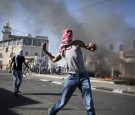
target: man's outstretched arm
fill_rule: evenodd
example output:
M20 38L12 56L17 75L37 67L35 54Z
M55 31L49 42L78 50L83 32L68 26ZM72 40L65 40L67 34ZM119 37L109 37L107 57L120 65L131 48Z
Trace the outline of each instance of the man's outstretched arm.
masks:
M46 43L43 43L42 46L43 50L51 61L53 62L57 62L58 61L62 58L59 52L56 56L51 55L51 53L49 53L46 49Z
M80 40L76 40L75 43L78 47L82 47L86 49L91 51L95 51L97 48L96 44L92 43L86 44L82 41Z
M13 71L12 70L12 67L13 61L12 59L11 62L9 66L9 72Z

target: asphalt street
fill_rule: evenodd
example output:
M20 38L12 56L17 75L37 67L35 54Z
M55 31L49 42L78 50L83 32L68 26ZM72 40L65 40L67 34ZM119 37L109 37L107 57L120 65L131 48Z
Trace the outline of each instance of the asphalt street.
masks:
M63 86L64 80L63 76L58 76L54 75L52 78L50 75L24 75L24 77L22 85L20 89L22 92L20 95L16 96L13 94L12 81L12 77L11 73L6 73L0 72L0 115L47 115L47 111L49 107L50 107L60 98L61 92ZM100 85L100 89L92 88L93 97L96 111L96 115L135 115L135 109L134 111L135 103L135 98L134 94L121 93L117 93L112 91L107 90L103 90ZM59 112L58 111L58 115L86 115L86 113L82 100L81 94L79 90L77 89L72 96L72 97L67 105ZM106 83L106 81L103 81L99 83L99 81L93 81L96 79L91 79L92 87L99 87L100 84L105 85L109 90L109 86L115 85L111 82Z
M96 89L107 91L110 91L114 93L127 94L135 96L135 86L126 85L120 84L115 84L115 81L111 80L105 80L97 78L92 77L90 78L91 84L93 86L91 86L93 90ZM51 82L55 84L63 85L64 83L65 78L66 80L66 75L60 75L52 74L54 75L46 74L47 75L43 74L37 74L33 73L31 74L34 78L34 76L40 78L41 76L41 79L39 80L43 81L47 81ZM28 73L27 75L29 75Z

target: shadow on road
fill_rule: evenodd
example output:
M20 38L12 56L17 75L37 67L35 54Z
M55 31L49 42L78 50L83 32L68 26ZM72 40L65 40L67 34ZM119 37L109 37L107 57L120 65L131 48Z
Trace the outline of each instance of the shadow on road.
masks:
M61 96L61 93L24 93L20 95L52 95L57 96ZM76 95L71 95L74 96L78 96Z
M14 112L9 109L14 108L18 106L23 106L25 105L36 104L40 102L27 98L20 95L16 96L13 94L14 93L7 90L0 88L0 115L16 115L18 114Z

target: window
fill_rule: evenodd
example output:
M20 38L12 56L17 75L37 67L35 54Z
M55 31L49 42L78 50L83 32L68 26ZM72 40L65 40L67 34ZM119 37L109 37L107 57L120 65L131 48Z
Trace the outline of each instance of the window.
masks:
M31 45L32 43L32 39L28 38L24 38L23 41L23 45Z
M4 47L8 47L8 42L5 42L4 45Z
M1 52L0 54L0 58L3 58L3 56Z
M16 46L16 40L12 40L8 42L8 45L9 47Z
M42 43L48 43L48 40L42 40Z
M18 39L18 43L16 44L21 45L22 45L22 43L23 39Z
M28 52L25 52L25 56L28 56Z
M33 46L41 46L41 40L37 39L33 39Z
M9 46L13 46L13 41L10 41L8 42Z
M16 46L16 42L18 41L14 40L13 41L13 46Z
M38 53L36 51L35 56L38 56Z

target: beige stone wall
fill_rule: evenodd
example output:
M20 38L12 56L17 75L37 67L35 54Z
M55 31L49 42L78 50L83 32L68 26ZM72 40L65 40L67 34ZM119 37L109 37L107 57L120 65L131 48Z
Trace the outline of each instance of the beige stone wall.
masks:
M1 48L0 51L1 54L2 52L3 58L1 58L2 62L2 69L4 69L5 70L7 65L9 62L9 55L11 54L7 53L6 52L6 48Z
M38 55L42 55L40 54L41 52L42 47L41 49L41 47L31 46L25 46L19 45L14 47L12 48L14 49L8 49L8 52L6 52L6 48L0 48L0 54L1 52L3 56L2 60L0 57L0 61L2 61L2 70L6 70L7 68L8 65L9 67L9 63L11 59L10 55L11 53L12 52L16 54L21 47L23 50L24 56L27 58L31 57L32 58L33 57L34 59L35 55L36 51L38 54ZM28 52L28 56L25 56L25 52Z
M34 59L36 51L38 54L38 56L41 55L41 49L43 49L39 46L32 46L33 44L33 40L37 39L35 40L47 41L47 50L48 48L48 37L44 36L37 36L33 37L31 36L33 35L29 34L26 36L21 36L11 35L11 28L9 23L5 23L7 24L3 27L2 33L3 31L3 41L0 41L1 45L0 43L0 55L1 53L3 57L0 57L0 67L2 63L2 70L6 70L7 68L7 66L9 66L11 58L11 56L10 56L12 52L16 54L21 47L23 50L23 51L25 58L30 59L28 58L32 58ZM32 40L32 43L29 45L20 45L18 44L23 44L21 43L24 39L26 40L27 38ZM28 56L25 56L25 53L28 52ZM8 47L8 51L7 53L6 51L6 47ZM9 48L12 44L14 46L11 48ZM26 43L29 41L25 41ZM5 42L5 44L1 44L3 43ZM48 63L47 61L46 63Z
M6 47L4 47L0 49L0 54L1 52L3 56L2 61L2 70L6 70L7 68L8 65L9 67L9 63L11 59L10 54L11 56L12 51L9 47L8 50L8 52L6 52ZM17 52L20 47L21 49L21 46L15 46L17 47L13 47L13 53L16 53Z

